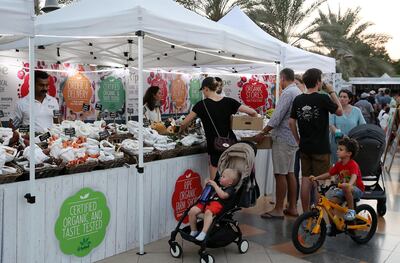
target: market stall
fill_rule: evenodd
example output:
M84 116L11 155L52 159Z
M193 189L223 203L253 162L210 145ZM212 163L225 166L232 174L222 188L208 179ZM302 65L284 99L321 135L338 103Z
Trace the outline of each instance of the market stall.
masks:
M132 166L37 180L30 192L36 196L36 203L30 206L35 212L34 217L30 213L23 196L32 185L26 182L1 185L0 204L2 208L1 225L2 245L2 262L43 262L66 261L93 262L138 246L143 254L143 244L163 237L170 231L175 219L171 216L170 201L173 182L187 170L191 169L205 178L208 174L205 154L150 162L144 166L143 146L144 136L141 99L138 99L138 109L139 121L136 126L138 143L133 145L138 157L138 171ZM257 39L247 40L234 30L218 25L183 8L172 2L160 1L126 1L110 7L108 1L83 1L39 18L36 26L37 45L46 47L36 50L37 60L68 62L99 63L103 65L138 66L138 98L143 97L143 68L155 65L190 65L195 61L206 64L221 63L224 59L234 63L276 61L280 52L273 44L268 46ZM78 158L95 159L89 153L89 137L85 139L73 136L85 126L67 122L55 127L54 133L44 140L58 151L59 156L69 162L74 161ZM27 42L22 38L16 42L2 44L1 48L21 49L17 56L26 57ZM71 140L61 147L56 147L58 138L52 136L58 134L57 128L61 128L61 137L70 136ZM26 153L25 158L39 159L42 150L31 146L32 154ZM99 148L111 148L99 138L100 144L94 141L93 154ZM79 157L79 148L86 143L85 156ZM73 45L94 50L87 52L76 50ZM267 169L264 158L259 164L261 171ZM117 55L110 49L110 45L121 51ZM29 165L31 176L35 171L35 165ZM98 138L105 128L100 125L103 130L94 131ZM144 203L150 204L152 210L144 209ZM30 138L35 138L33 127L30 131ZM80 106L83 112L86 107L82 100ZM70 244L79 240L79 247ZM34 226L26 223L26 218L36 218L28 221ZM169 11L168 17L164 16L166 7ZM261 152L258 158L269 155ZM32 127L35 116L30 116ZM32 76L29 85L34 86ZM34 61L33 52L29 58ZM86 40L72 41L77 38ZM68 250L72 245L74 251ZM127 58L123 52L128 52ZM260 184L265 187L260 178Z

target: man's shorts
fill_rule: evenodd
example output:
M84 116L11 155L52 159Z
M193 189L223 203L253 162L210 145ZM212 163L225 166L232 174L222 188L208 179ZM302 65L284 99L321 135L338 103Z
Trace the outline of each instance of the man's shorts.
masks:
M312 154L300 153L301 165L302 177L309 177L310 175L317 176L318 176L329 171L330 165L330 154Z
M341 204L346 201L344 193L342 189L340 188L336 188L336 187L328 190L325 195L327 198L331 200L334 197L340 200L340 204ZM360 199L363 193L357 186L353 186L352 191L353 199Z
M218 215L223 209L223 208L222 204L216 201L212 201L206 204L202 204L200 203L196 205L197 207L201 209L202 212L206 212L204 211L209 210L211 211L213 215Z
M299 148L296 146L292 146L286 143L279 140L273 140L272 148L272 152L273 170L274 174L285 175L289 173L293 173L294 171L294 167L296 152Z

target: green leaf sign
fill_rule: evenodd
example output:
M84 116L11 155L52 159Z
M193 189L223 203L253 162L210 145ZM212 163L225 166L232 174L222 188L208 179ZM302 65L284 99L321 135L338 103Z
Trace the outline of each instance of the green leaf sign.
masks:
M98 96L103 109L103 110L107 110L111 112L116 112L120 110L123 106L125 102L125 91L121 80L112 76L105 79L100 82L100 87L98 92Z
M70 255L74 255L79 257L83 257L87 255L104 240L106 230L110 220L110 211L108 207L105 195L100 192L96 192L89 188L83 188L74 195L66 199L61 206L60 213L55 225L55 232L56 236L59 241L61 250L65 254Z

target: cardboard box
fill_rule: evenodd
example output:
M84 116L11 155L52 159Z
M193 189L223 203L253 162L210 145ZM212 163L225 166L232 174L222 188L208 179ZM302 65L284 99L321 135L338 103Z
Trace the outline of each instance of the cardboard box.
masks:
M245 115L233 115L231 118L231 126L232 130L262 130L264 125L262 117L252 117Z
M250 141L255 143L257 148L258 149L271 149L272 147L272 137L270 135L266 135L262 141L260 142L261 143L255 142L254 137L242 137L241 140L244 141Z

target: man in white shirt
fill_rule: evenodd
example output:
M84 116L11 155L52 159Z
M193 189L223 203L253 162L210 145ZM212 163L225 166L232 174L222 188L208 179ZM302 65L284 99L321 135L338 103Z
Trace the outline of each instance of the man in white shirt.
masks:
M59 111L60 110L58 102L55 98L47 94L49 85L49 76L46 72L40 71L35 71L35 103L32 107L35 112L35 132L47 132L49 128L53 125L53 119L55 115L55 111ZM11 118L9 123L11 128L15 129L23 125L29 125L29 96L27 96L17 101L14 112Z

